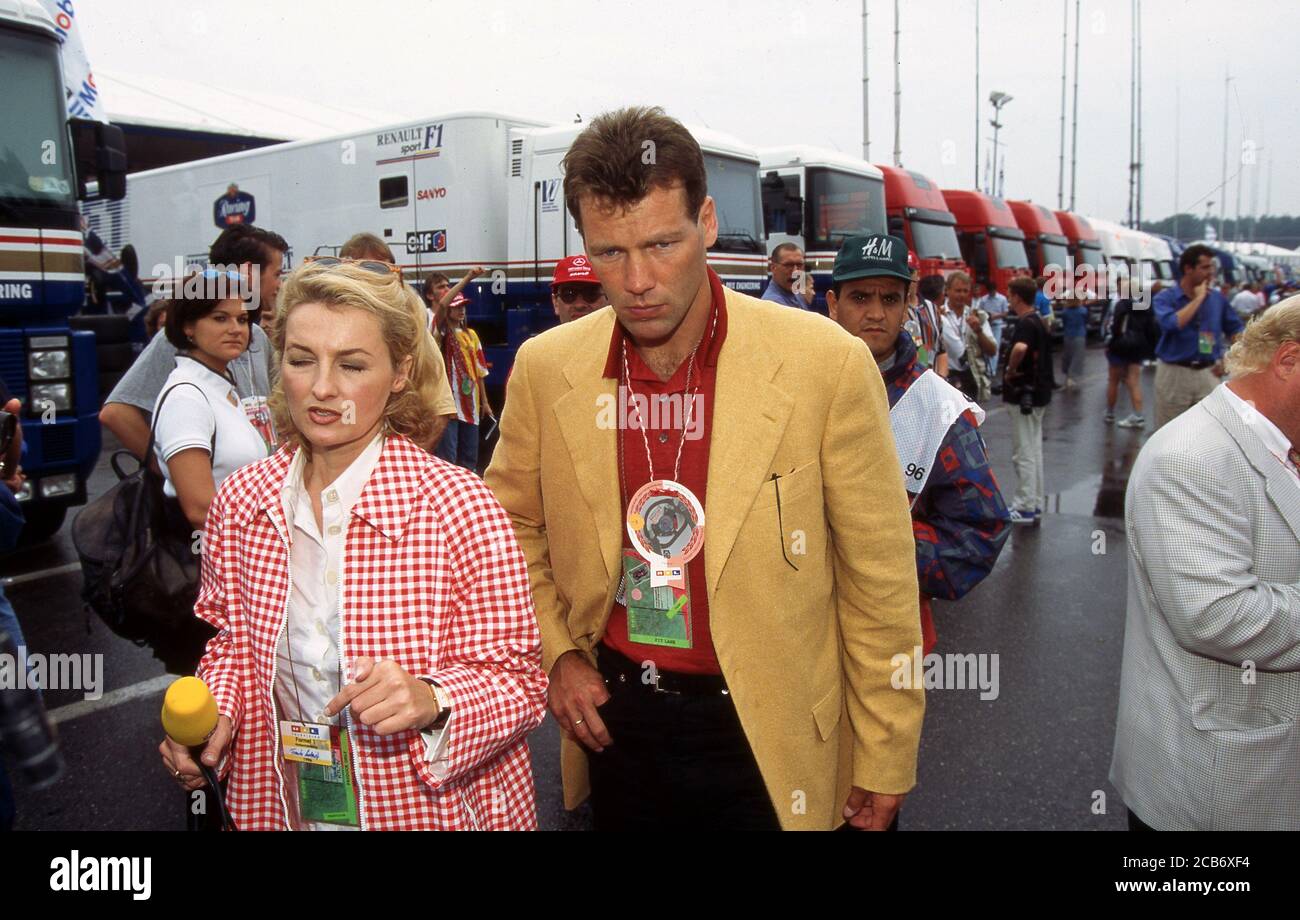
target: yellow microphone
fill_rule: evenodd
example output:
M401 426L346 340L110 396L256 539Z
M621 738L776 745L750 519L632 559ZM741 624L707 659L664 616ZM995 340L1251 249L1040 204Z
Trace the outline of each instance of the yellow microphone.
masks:
M216 701L204 682L196 677L181 677L170 685L165 695L161 717L164 730L173 741L189 748L201 747L217 727L219 716Z
M171 684L165 694L161 716L163 728L171 740L186 747L197 765L213 796L222 829L236 830L225 804L223 792L216 771L202 762L201 757L204 747L219 723L219 714L216 701L205 683L199 677L180 677ZM187 809L187 820L191 819L191 810Z

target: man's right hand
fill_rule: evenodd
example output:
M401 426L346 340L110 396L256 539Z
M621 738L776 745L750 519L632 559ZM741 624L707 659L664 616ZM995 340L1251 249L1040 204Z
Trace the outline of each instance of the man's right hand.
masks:
M549 675L548 706L560 727L569 738L579 741L589 749L599 752L613 742L596 709L609 699L610 695L598 670L591 666L579 651L572 650L560 656L554 664Z
M1193 296L1193 301L1202 301L1207 297L1209 290L1209 281L1207 280L1195 286Z

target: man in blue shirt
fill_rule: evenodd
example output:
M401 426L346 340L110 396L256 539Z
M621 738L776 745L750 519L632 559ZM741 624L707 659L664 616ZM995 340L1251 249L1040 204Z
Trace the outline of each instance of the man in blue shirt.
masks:
M1227 337L1235 338L1244 328L1244 323L1220 292L1211 287L1218 263L1213 250L1201 243L1186 248L1180 256L1181 279L1177 285L1163 290L1155 297L1153 305L1160 336L1156 351L1158 362L1155 384L1157 428L1197 403L1215 389L1224 373L1221 361Z
M775 248L770 257L771 278L761 296L762 299L804 310L810 309L812 300L811 284L805 282L805 264L804 253L797 245L790 243L782 243ZM806 299L801 291L805 289L810 292Z
M1046 295L1044 291L1047 280L1045 276L1040 276L1035 279L1037 290L1035 297L1034 306L1039 314L1046 318L1051 318L1054 314L1051 300Z

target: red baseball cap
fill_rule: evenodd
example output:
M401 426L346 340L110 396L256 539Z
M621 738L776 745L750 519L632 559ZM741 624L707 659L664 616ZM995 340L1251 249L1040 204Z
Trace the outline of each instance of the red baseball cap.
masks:
M473 302L464 293L458 293L449 304L448 308L458 307L464 305L468 305Z
M552 282L552 289L562 284L569 283L582 283L599 285L600 281L596 276L588 258L582 254L565 257L557 263Z
M919 270L920 266L919 260L915 251L910 249L908 252L908 268L911 270Z

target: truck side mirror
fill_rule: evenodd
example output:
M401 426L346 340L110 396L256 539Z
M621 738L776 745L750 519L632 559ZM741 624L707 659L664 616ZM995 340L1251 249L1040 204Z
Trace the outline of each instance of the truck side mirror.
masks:
M89 119L71 119L70 123L76 167L79 199L84 200L88 197L86 189L87 183L93 178L98 184L98 198L104 200L121 200L126 194L127 159L125 137L120 127Z

